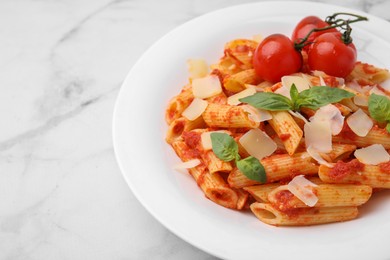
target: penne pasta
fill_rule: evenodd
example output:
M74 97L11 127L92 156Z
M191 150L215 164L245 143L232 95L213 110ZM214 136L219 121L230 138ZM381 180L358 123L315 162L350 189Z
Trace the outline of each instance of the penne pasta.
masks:
M340 161L336 164L334 168L330 168L323 165L319 166L319 171L318 173L321 180L327 183L347 183L368 185L374 188L390 188L390 172L388 164L372 165L365 165L360 163L355 159L347 163Z
M221 176L217 173L211 174L207 169L203 163L202 164L193 168L189 169L190 174L192 175L196 182L203 191L207 198L222 206L229 208L237 209L238 198L237 193L233 189L229 188ZM190 149L183 141L178 141L173 143L172 142L172 146L178 156L184 161L188 161L195 158L199 158L199 154L195 153L194 150Z
M321 184L312 188L315 195L318 197L318 201L313 207L329 207L352 206L359 206L367 202L372 193L372 187L365 185L341 184ZM287 185L283 185L276 188L268 193L268 200L273 206L282 211L295 208L307 208L308 206L293 194L290 192Z
M273 155L268 157L261 160L262 165L264 166L267 177L267 183L274 182L282 180L287 180L297 175L312 175L317 174L318 170L318 166L312 162L311 157L305 152L303 153L298 153L292 156L287 155L289 154ZM230 186L237 188L241 188L254 185L259 184L259 182L252 180L248 178L239 170L236 168L228 175L228 182Z
M285 111L274 111L276 112L271 112L272 118L269 123L275 131L283 143L289 155L293 155L298 147L300 143L303 133L302 129L298 125L289 113Z
M353 219L357 217L358 213L358 208L353 206L349 207L334 207L312 208L300 208L294 209L284 212L278 210L273 206L271 204L255 202L256 203L251 204L250 208L257 218L263 222L270 225L279 226L304 226L321 224L345 221Z
M223 55L216 63L208 67L204 60L189 60L190 67L188 84L169 103L165 112L165 120L168 125L165 139L184 164L177 169L186 169L208 199L224 207L237 210L251 210L257 218L267 224L278 226L297 226L321 224L351 220L357 217L358 211L371 197L373 189L390 189L390 120L387 109L390 105L388 86L383 82L390 79L390 71L360 62L350 64L350 75L344 76L312 69L308 64L310 56L302 51L302 68L288 75L284 74L280 77L266 77L258 68L258 60L252 58L260 42L247 39L233 39L224 46ZM379 154L373 158L374 151Z
M206 123L209 127L228 128L255 128L259 127L259 123L252 120L248 117L248 113L246 112L239 106L223 105L210 103L206 109L203 113L203 118Z

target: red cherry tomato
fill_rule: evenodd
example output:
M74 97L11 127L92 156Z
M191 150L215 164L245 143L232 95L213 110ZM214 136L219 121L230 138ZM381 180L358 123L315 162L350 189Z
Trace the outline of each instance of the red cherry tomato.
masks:
M306 37L309 32L313 29L318 28L323 28L328 26L330 25L318 17L316 16L307 16L298 23L293 31L291 39L294 42L298 41ZM311 33L307 41L307 42L311 43L312 42L320 35L329 32L338 32L336 28L332 28L327 30L316 32ZM306 45L303 49L307 51L310 45Z
M346 44L342 41L341 36L337 33L326 33L317 37L314 44L310 46L308 53L308 65L310 70L319 70L324 72L329 75L337 77L345 77L351 73L355 65L357 56L356 49L353 43Z
M257 75L263 79L272 82L279 82L282 76L287 75L294 73L299 72L302 66L302 57L301 53L294 48L294 44L287 36L280 34L274 34L265 38L258 46L255 51L253 58L253 65Z

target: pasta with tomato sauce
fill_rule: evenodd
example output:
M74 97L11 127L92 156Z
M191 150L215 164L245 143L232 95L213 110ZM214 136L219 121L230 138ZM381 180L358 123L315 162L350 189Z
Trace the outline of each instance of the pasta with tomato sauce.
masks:
M390 189L390 114L381 115L381 109L390 107L390 91L386 85L390 77L388 70L357 61L352 71L345 78L329 75L319 70L308 70L304 58L302 69L298 72L282 76L279 82L266 81L255 72L251 58L260 42L249 39L234 39L226 44L219 61L209 66L202 60L189 60L190 70L189 81L178 95L172 98L166 110L166 121L169 126L166 139L183 163L178 164L174 168L188 171L207 198L220 205L231 209L252 211L257 218L270 225L283 226L312 225L350 220L356 218L360 207L370 199L374 188Z

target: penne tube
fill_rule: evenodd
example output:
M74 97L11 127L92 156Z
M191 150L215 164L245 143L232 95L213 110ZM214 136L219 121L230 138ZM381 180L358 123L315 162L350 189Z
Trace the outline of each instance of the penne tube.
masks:
M234 58L240 62L248 68L249 68L253 67L252 62L254 52L258 44L256 41L247 39L236 39L226 43L224 53L225 51L225 55L229 56Z
M261 123L253 121L248 117L248 113L246 112L239 106L223 105L210 103L206 109L203 113L203 118L206 123L209 127L232 128L258 128Z
M211 174L207 169L203 163L188 170L204 193L206 197L216 203L225 207L230 208L236 209L238 201L238 196L236 192L228 186L221 176L217 173ZM195 150L191 149L182 141L177 141L171 144L179 158L183 161L188 161L192 159L199 158L199 156Z
M249 194L245 191L241 189L233 189L237 194L238 198L237 203L237 208L238 210L242 210L246 208L249 196Z
M356 145L358 147L365 147L374 144L382 144L385 149L390 149L390 134L384 129L375 126L370 130L366 136L362 137L358 136L348 127L346 123L344 123L344 127L340 134L333 136L333 142Z
M261 202L269 202L268 198L268 194L275 189L283 185L284 184L276 183L270 183L266 184L263 184L244 187L242 188L249 193L256 201ZM308 177L307 179L312 182L316 184L323 184L323 182L317 177Z
M229 75L228 76L224 78L223 83L224 87L229 91L236 93L246 89L246 84L253 84L251 85L258 84L260 81L254 69L247 69L249 70L244 70L235 74Z
M219 94L214 96L207 99L207 100L209 103L213 103L225 105L227 104L227 97L225 93L223 92L222 92Z
M212 150L208 150L210 151L205 151L201 152L201 157L203 161L206 165L208 169L211 174L219 172L231 172L233 168L230 162L223 161L217 157L216 156Z
M379 68L369 64L365 63L357 62L353 70L347 78L349 80L353 79L357 81L357 82L361 82L364 85L372 85L381 83L386 80L390 78L390 74L388 70L386 69Z
M244 187L242 188L246 191L258 202L268 202L268 194L273 190L282 185L279 183L267 183L269 184L256 185Z
M213 70L213 73L217 73L221 75L222 77L220 78L222 78L227 75L235 74L243 70L242 67L242 63L235 59L235 58L229 56L225 56L221 58L217 64L215 64L211 65L211 69Z
M292 209L285 212L278 210L270 204L255 202L250 205L251 210L259 220L267 224L277 226L302 226L313 225L337 222L345 221L353 219L358 216L358 211L357 207L353 206L345 207L331 207L309 208L302 208Z
M181 118L176 119L169 125L168 130L166 136L166 142L170 144L176 141L181 140L182 140L182 136L181 136L184 131L190 131L194 129L207 127L206 126L201 116L193 121L191 121L183 117L179 117Z
M166 110L165 117L166 122L170 125L174 120L180 117L181 117L182 112L188 107L194 98L192 91L192 89L189 85L183 88L183 90L178 95L171 99L168 105Z
M302 153L298 153L291 156L287 154L273 155L268 157L261 160L261 164L262 164L265 170L267 178L267 183L274 182L282 180L290 179L297 175L312 175L317 174L318 170L318 166L312 162L311 158L306 151ZM229 185L235 188L243 188L243 187L255 185L260 183L254 180L248 178L240 171L235 167L230 173L228 177L228 181Z
M348 183L368 185L374 188L390 188L390 172L389 168L388 163L384 163L379 165L365 165L357 161L357 158L347 163L340 161L332 168L327 167L323 165L320 166L318 174L322 181L326 183Z
M339 160L342 160L349 157L353 151L354 152L356 149L356 145L346 144L333 143L332 146L332 151L331 151L328 153L320 153L321 157L328 161L329 162L335 162Z
M372 193L372 187L365 185L343 184L322 184L312 188L314 194L318 197L318 201L313 207L329 207L352 206L359 206L367 202ZM289 191L287 184L276 188L268 194L268 200L273 206L282 211L295 208L305 208L309 207L303 202Z
M293 155L300 143L303 133L302 129L298 125L289 113L285 111L270 111L271 115L272 115L272 119L268 121L279 137L283 143L289 155Z

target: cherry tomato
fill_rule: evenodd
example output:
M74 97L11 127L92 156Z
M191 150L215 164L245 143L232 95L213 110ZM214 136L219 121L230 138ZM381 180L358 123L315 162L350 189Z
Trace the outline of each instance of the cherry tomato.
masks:
M340 35L336 33L326 33L317 37L314 44L311 45L308 52L308 65L310 70L319 70L324 72L329 75L337 77L345 77L351 73L355 65L357 56L356 49L353 43L345 44L342 40Z
M309 32L313 29L318 28L323 28L329 26L329 24L324 21L320 18L316 16L307 16L298 23L293 31L291 39L294 42L298 41L306 37ZM338 32L336 28L332 28L327 30L316 32L311 33L307 41L309 43L313 42L319 35L329 32ZM306 45L303 49L307 51L310 45Z
M274 34L267 37L259 44L254 53L253 58L253 65L257 75L261 78L268 81L273 82L279 82L282 76L287 75L294 73L299 72L302 66L302 57L301 53L294 48L294 44L287 36L280 34Z

